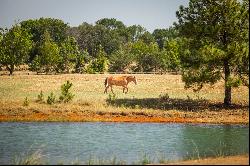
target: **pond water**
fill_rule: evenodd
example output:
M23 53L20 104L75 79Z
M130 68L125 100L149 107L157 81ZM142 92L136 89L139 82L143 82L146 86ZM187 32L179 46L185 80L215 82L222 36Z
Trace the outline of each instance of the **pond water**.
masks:
M60 123L56 122L27 122L23 123L19 122L0 122L0 164L10 164L14 162L14 157L22 154L26 154L41 150L46 161L50 164L59 164L57 163L69 164L73 161L86 161L92 158L105 159L110 159L115 156L117 160L124 160L127 164L135 162L142 159L144 155L157 162L161 158L168 160L177 160L182 159L204 157L224 155L244 154L249 152L249 126L235 125L180 124L172 123L165 124L159 123L115 123L89 122L85 123L75 122L64 122Z

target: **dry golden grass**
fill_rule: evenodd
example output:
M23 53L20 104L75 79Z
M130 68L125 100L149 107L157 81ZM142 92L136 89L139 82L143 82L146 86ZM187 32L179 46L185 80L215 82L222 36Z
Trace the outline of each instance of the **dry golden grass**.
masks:
M238 156L229 156L213 158L208 158L197 160L189 160L185 161L173 162L165 164L163 165L249 165L249 156L247 155L240 155Z
M223 81L211 86L208 85L198 93L194 93L191 89L184 89L184 84L181 79L181 75L169 75L139 74L135 75L138 81L137 85L130 83L128 86L129 90L128 94L122 94L122 87L114 87L114 91L117 95L117 99L113 101L107 102L108 94L104 94L104 79L111 74L74 74L52 75L28 75L19 73L12 76L4 75L0 76L0 121L114 121L137 122L183 122L206 123L249 123L249 102L249 90L246 86L233 89L232 98L233 106L228 108L222 106L224 95L224 85ZM45 103L36 102L38 94L43 90L45 101L50 92L56 93L57 101L60 94L60 86L68 80L73 83L72 92L76 95L71 103L57 103L53 105L49 105ZM29 101L29 106L22 106L26 96ZM160 98L159 96L167 93L170 98Z

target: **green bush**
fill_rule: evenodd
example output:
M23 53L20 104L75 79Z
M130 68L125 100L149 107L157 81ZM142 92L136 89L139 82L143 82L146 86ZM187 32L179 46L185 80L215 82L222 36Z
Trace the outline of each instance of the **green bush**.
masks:
M97 54L97 57L92 60L88 66L86 70L87 73L92 74L102 72L104 72L108 70L109 62L109 61L105 52L102 47L101 49L100 47L100 49Z
M108 99L106 99L107 102L111 104L115 104L114 103L117 98L116 94L109 94Z
M165 94L159 96L160 98L160 99L164 100L168 100L170 98L168 94L169 93L165 93Z
M52 93L54 92L51 92L47 99L47 103L50 104L56 103L55 102L55 98L56 98L54 94Z
M91 64L89 65L85 68L84 72L90 74L95 74L96 73L94 69L93 69Z
M38 96L38 100L39 102L43 102L44 100L44 95L42 90Z
M28 106L29 105L29 101L27 97L26 97L24 101L23 106Z
M61 86L61 96L59 98L60 102L62 102L66 103L72 100L75 95L70 92L69 91L69 90L72 86L73 84L68 81L66 83Z

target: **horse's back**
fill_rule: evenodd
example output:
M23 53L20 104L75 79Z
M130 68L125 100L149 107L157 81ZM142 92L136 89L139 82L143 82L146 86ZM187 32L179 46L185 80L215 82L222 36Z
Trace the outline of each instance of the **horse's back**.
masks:
M109 77L108 81L109 79L109 84L113 85L122 86L127 84L126 76L123 76L115 77L111 76L112 77Z

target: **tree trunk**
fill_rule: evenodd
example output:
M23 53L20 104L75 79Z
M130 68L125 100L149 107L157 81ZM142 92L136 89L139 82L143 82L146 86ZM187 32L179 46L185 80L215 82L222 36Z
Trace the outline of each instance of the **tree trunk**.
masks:
M10 72L9 75L12 75L14 70L14 65L11 64L10 66L8 65L6 65L7 70Z
M224 63L225 80L225 92L224 105L227 106L231 105L231 86L228 81L229 81L230 75L230 70L229 65L227 60L225 60Z
M8 71L11 73L8 75L12 75L13 74L13 70Z

